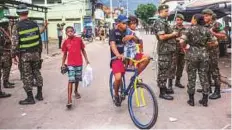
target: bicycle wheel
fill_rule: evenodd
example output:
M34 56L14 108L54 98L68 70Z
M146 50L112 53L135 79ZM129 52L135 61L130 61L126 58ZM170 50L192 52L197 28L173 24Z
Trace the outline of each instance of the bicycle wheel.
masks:
M93 42L93 37L92 36L86 40L88 40L88 42Z
M115 79L113 73L114 72L111 72L109 81L110 93L113 100L114 96L114 84L113 86L114 80ZM125 78L123 75L121 85L119 89L119 93L122 94L125 89Z
M139 105L136 103L138 100L136 102L136 93L134 89L135 88L131 88L128 98L128 107L130 116L132 120L137 127L141 129L149 129L153 127L156 122L158 115L158 104L155 95L151 89L146 84L142 83L138 83L137 86L137 90L136 90L138 94L139 103L140 106L136 106ZM143 99L141 95L143 95L144 98Z

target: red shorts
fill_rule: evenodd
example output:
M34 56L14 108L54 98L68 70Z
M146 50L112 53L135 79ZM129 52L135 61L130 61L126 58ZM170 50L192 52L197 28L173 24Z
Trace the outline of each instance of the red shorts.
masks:
M113 60L111 64L111 67L114 74L119 73L125 74L123 73L125 73L125 69L124 64L122 60L116 59L117 60Z
M141 60L143 58L144 54L142 53L137 53L135 57L135 60Z

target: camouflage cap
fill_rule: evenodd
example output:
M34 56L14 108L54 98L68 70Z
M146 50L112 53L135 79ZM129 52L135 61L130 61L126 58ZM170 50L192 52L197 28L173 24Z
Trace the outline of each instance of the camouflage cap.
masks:
M184 20L184 16L182 14L178 14L177 13L176 18L182 18L180 19Z
M164 4L161 4L160 6L159 4L158 11L166 9L169 9L169 6Z
M213 15L215 13L210 9L204 9L202 12L202 14L206 14Z

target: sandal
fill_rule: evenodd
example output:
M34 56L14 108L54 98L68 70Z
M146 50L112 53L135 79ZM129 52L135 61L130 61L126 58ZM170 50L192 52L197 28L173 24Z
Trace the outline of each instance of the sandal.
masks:
M81 97L82 96L78 93L75 93L75 95L76 99L80 99Z
M4 92L0 92L0 98L6 98L11 96L11 94L8 94Z
M72 105L72 103L69 103L65 106L69 109L71 109Z

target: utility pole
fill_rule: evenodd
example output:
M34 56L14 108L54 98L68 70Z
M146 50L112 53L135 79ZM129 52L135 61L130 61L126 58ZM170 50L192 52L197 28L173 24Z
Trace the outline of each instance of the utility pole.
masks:
M129 5L128 7L129 3L129 0L127 0L127 18L129 15Z
M112 28L113 16L113 9L112 0L110 0L110 25Z

